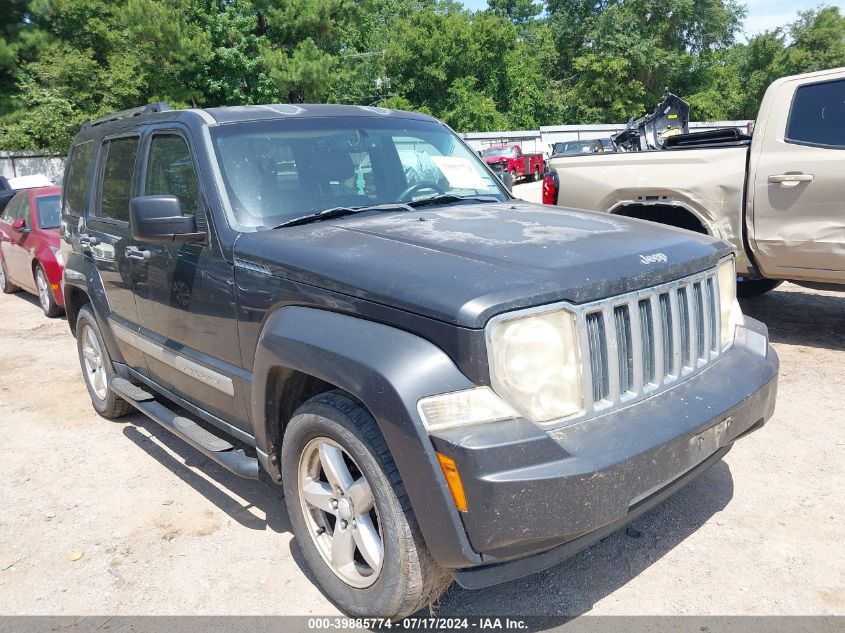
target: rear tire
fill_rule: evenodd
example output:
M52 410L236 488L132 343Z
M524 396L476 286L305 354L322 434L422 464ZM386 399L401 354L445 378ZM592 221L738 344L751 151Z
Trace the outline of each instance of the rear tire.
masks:
M111 419L122 417L132 410L132 406L108 388L108 381L115 374L112 362L109 355L90 305L86 304L79 310L76 326L76 337L79 357L83 375L94 409L103 417Z
M328 598L347 614L357 617L381 617L395 620L415 612L435 600L451 583L451 574L436 564L427 549L393 459L378 427L369 412L345 394L329 392L314 397L300 407L286 427L282 449L282 470L286 503L295 536L309 567ZM345 492L330 483L334 480L355 483L344 490L366 490L367 494ZM381 545L370 546L375 537ZM347 548L353 554L342 555Z
M538 165L535 169L533 180L535 182L541 181L542 179L542 171L541 169Z
M749 279L737 278L737 296L740 298L751 298L760 296L780 286L783 282L782 280L760 279Z
M11 294L19 291L21 289L13 284L10 280L6 273L4 264L1 258L0 261L0 290L5 294Z
M36 264L34 275L39 303L46 316L51 318L56 317L63 313L63 309L58 305L52 292L49 280L41 264Z

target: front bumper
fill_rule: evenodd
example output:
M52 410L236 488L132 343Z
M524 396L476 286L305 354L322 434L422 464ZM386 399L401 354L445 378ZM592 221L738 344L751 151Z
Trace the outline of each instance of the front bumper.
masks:
M748 318L746 327L739 330L734 347L710 367L673 388L621 410L548 432L523 419L443 432L432 437L436 449L456 460L470 508L461 516L471 545L482 557L484 565L454 572L459 583L468 587L482 587L538 571L572 555L610 533L666 498L723 456L737 438L763 425L773 414L777 385L778 358L767 342L765 326Z

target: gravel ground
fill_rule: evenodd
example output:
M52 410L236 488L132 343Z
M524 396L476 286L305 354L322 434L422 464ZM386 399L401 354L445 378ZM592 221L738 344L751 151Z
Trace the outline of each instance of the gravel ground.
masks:
M0 614L337 614L305 572L279 491L267 484L237 479L138 414L111 423L97 416L91 407L80 374L75 345L64 319L45 319L32 296L19 294L0 297ZM453 585L438 605L440 615L531 614L845 614L845 551L841 546L845 500L845 424L841 408L845 397L845 295L809 290L787 284L765 297L744 303L745 312L769 324L772 341L781 358L780 394L776 414L766 427L738 443L725 459L684 490L616 534L544 573L473 593ZM526 185L521 194L533 198L538 185Z

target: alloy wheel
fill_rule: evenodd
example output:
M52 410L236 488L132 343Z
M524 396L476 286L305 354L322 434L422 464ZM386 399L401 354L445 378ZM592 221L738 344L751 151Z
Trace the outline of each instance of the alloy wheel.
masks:
M327 565L342 580L355 588L364 588L374 584L381 570L384 556L384 546L380 523L370 484L352 457L335 441L325 437L311 439L300 455L298 482L302 509L311 538Z
M40 303L45 312L50 309L50 289L42 269L38 268L36 272L36 284Z
M84 377L96 395L101 400L105 400L108 392L107 377L104 362L104 357L98 340L91 327L85 324L82 334L82 349L83 359L86 371Z
M0 289L4 288L6 283L6 277L4 268L1 262L0 264Z

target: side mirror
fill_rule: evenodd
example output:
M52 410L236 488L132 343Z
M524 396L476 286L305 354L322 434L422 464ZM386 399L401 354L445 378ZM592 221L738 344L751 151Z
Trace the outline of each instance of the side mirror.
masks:
M133 240L160 243L174 243L199 242L204 240L207 235L203 232L197 232L196 220L194 216L186 216L182 214L180 202L177 197L170 195L154 195L134 198L130 200L130 224Z
M12 223L12 228L15 232L23 234L29 233L29 229L27 228L25 220L22 218L18 218Z

